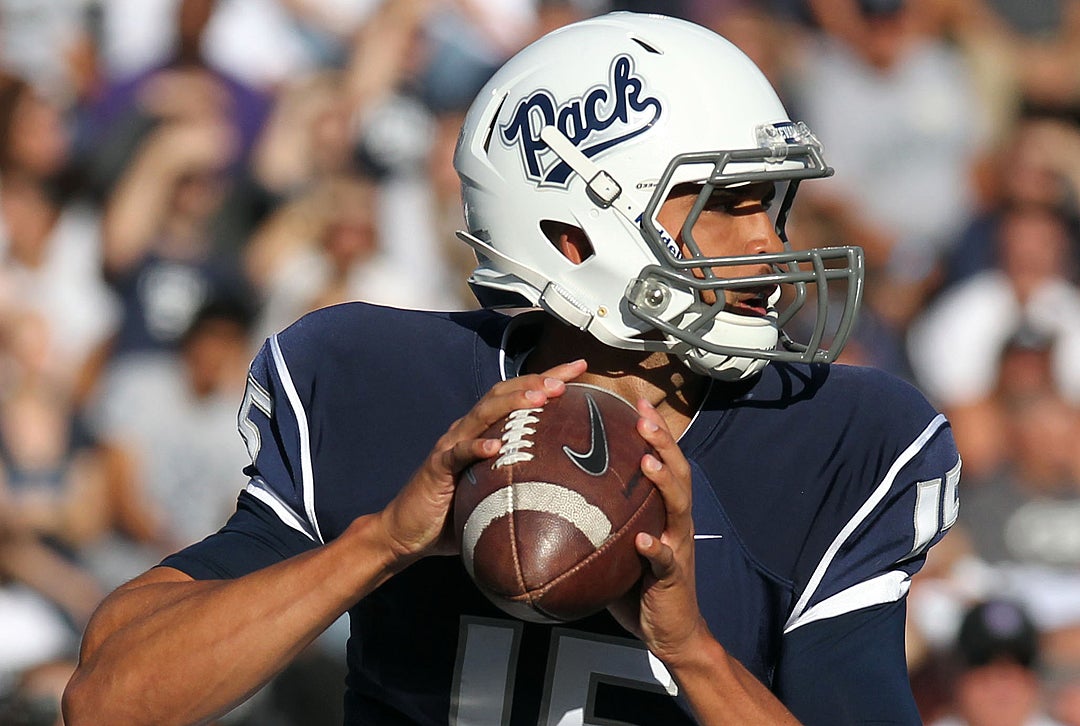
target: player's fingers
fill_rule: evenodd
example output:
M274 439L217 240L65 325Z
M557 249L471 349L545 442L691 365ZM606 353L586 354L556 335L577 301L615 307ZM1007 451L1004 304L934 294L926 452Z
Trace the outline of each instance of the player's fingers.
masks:
M657 450L657 455L647 454L642 457L641 467L643 472L657 487L663 496L667 518L667 531L684 536L692 533L691 504L691 482L689 465L663 423L648 415L644 415L638 421L638 432ZM639 411L645 411L644 407L639 403Z
M479 460L495 456L499 451L501 443L499 439L481 438L460 440L434 457L433 462L437 469L443 472L456 475L468 466Z
M556 378L565 382L569 381L581 375L587 369L587 362L583 359L578 359L566 363L557 365L541 373L540 375Z
M535 375L529 375L498 384L480 399L467 414L457 421L448 433L452 441L477 437L492 425L505 417L513 411L542 407L548 399L560 395L565 388L565 383L557 378Z
M639 425L639 432L647 442L651 444L665 464L679 479L689 481L690 475L690 467L675 438L664 419L655 408L645 399L640 399L636 407L641 418Z
M649 564L652 575L661 583L668 580L676 574L677 563L673 550L658 538L645 533L639 533L635 539L635 546L640 555L646 559Z
M490 426L515 410L542 407L548 399L562 394L565 390L565 384L585 371L586 365L585 360L578 360L559 365L538 374L530 374L517 377L498 383L463 417L457 421L451 429L451 439L471 438L479 435Z
M666 516L665 530L672 536L683 538L692 534L692 525L689 486L676 478L669 467L657 457L647 453L642 458L641 468L643 472L658 488L663 498Z

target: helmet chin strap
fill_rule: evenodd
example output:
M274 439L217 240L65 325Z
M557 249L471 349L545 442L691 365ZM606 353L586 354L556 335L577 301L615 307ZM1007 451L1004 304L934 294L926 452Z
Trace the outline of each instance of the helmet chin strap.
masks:
M640 226L641 214L622 195L622 185L609 173L586 156L561 132L556 127L548 125L541 130L540 137L573 171L586 181L587 194L594 203L603 208L611 208L618 212L635 227ZM668 231L654 221L654 224L661 233L661 239L674 258L683 258L682 252Z
M540 137L556 155L586 182L586 190L589 198L601 208L611 208L618 212L633 224L637 224L638 214L622 193L623 186L613 176L590 159L583 153L555 126L547 125L540 132Z

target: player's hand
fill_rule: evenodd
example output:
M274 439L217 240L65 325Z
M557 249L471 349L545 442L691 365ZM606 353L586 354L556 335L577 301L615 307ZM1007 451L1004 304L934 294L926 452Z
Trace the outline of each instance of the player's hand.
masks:
M459 474L471 463L498 455L501 440L480 437L490 426L517 409L541 406L549 399L565 392L565 383L581 375L587 367L583 359L554 367L540 374L525 375L498 383L485 395L439 439L419 469L392 502L378 515L398 570L423 556L438 554L453 554L457 548L449 521L455 486Z
M649 403L643 400L636 405L639 413L638 431L656 450L658 456L646 455L642 461L642 472L659 488L664 500L667 519L665 529L659 539L640 532L635 541L638 552L647 560L648 566L639 591L635 590L609 609L621 625L641 639L654 655L670 665L694 647L700 637L710 637L697 603L694 560L694 533L691 512L691 473L689 464L663 419Z

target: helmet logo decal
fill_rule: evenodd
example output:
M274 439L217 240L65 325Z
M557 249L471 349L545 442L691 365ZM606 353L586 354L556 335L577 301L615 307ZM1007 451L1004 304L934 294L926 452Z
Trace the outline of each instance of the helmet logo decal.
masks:
M517 146L521 154L526 176L544 186L566 186L572 170L540 138L540 132L545 126L553 125L587 156L591 157L648 130L661 115L663 108L659 99L644 92L644 79L634 74L632 57L621 54L612 61L607 82L559 105L551 93L541 88L519 102L508 122L500 127L500 137L506 146Z

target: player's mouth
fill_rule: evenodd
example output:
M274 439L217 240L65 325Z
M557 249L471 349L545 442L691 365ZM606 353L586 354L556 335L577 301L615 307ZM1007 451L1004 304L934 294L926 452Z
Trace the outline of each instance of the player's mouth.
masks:
M764 317L768 314L769 306L768 302L775 288L772 286L754 290L732 290L727 292L726 309L730 312L740 315L756 317Z

